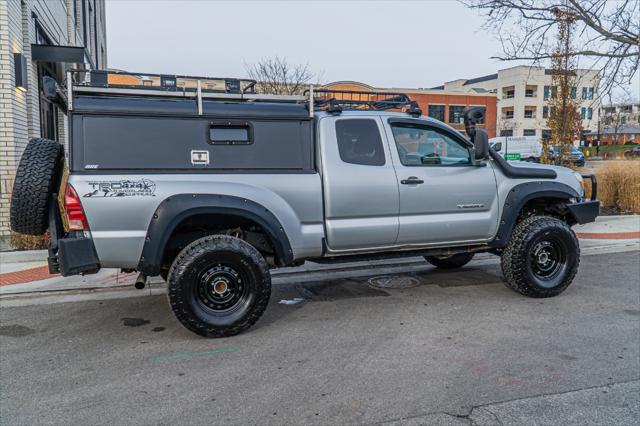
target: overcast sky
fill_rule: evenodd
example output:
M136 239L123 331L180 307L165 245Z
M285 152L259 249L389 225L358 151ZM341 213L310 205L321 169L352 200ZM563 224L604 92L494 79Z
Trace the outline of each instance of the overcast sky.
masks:
M484 19L455 0L395 1L206 1L106 0L108 67L127 71L225 77L246 77L245 64L276 55L287 58L290 63L305 63L326 82L341 80L354 80L381 87L432 87L457 78L470 78L493 73L498 69L518 65L512 62L505 63L489 58L500 53L500 47L493 34L480 30Z

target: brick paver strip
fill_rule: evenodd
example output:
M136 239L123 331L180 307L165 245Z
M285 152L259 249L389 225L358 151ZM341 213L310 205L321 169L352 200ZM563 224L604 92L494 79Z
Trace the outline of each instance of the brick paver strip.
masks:
M19 284L51 278L61 276L58 274L49 274L48 266L41 266L43 267L34 268L15 272L0 274L0 286L8 285Z
M621 232L617 233L578 233L576 234L578 238L589 239L629 239L640 238L640 232Z

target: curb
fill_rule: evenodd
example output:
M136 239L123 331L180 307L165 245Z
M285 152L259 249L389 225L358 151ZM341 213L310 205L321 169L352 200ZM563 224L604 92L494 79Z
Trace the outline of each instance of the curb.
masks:
M612 233L576 233L577 237L583 239L601 239L605 240L607 239L611 240L630 239L635 239L640 238L640 232L617 232Z

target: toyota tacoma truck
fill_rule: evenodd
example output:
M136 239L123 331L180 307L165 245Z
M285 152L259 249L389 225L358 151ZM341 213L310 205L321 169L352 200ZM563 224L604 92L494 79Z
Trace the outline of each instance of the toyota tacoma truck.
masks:
M594 221L599 212L595 175L583 176L567 168L506 161L488 146L488 135L482 128L484 109L476 107L465 111L465 133L421 114L417 104L403 93L331 91L312 87L302 96L277 96L254 93L255 81L152 75L138 76L142 84L114 85L106 72L68 72L66 88L51 81L42 82L47 99L67 111L69 140L67 148L52 140L34 139L27 145L18 168L10 206L12 230L37 236L50 232L49 269L64 276L94 273L104 267L139 273L136 286L143 287L148 277L161 275L168 284L168 301L178 320L189 330L206 337L231 336L251 327L265 311L271 292L270 270L310 261L326 263L420 255L438 268L460 268L482 251L499 256L506 286L525 296L539 298L559 295L571 284L578 270L581 250L571 225ZM586 177L591 183L591 199L585 199Z

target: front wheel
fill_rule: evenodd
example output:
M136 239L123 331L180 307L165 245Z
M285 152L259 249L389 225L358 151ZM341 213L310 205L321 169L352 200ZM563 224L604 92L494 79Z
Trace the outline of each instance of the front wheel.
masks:
M431 264L441 269L454 269L459 268L465 265L473 259L474 253L462 253L449 256L425 256L425 259Z
M168 273L168 299L175 316L187 329L206 337L223 337L237 334L249 328L258 320L265 310L269 300L271 291L271 279L267 263L259 252L251 245L240 239L224 235L213 235L196 240L181 251L174 261Z
M501 264L507 287L526 296L537 298L542 298L555 296L563 292L572 282L577 272L580 258L580 252L578 240L568 224L558 219L544 216L531 216L521 222L515 227L510 240L501 257Z

